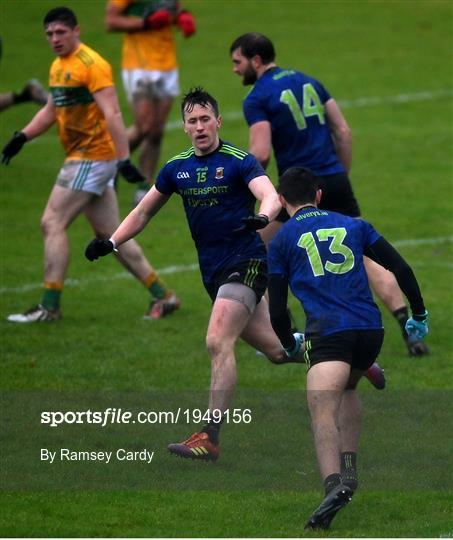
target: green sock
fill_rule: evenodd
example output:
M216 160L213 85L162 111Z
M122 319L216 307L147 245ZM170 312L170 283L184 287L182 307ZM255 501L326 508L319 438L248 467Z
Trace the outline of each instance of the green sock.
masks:
M165 298L168 294L168 288L164 281L160 279L156 272L153 271L147 278L144 282L145 286L147 287L150 292L152 296L158 299Z
M158 279L151 284L149 288L150 293L156 298L159 299L164 298L166 295L168 290L164 282L158 278Z
M60 305L60 299L62 290L45 288L44 291L41 304L48 310L54 310L59 309Z

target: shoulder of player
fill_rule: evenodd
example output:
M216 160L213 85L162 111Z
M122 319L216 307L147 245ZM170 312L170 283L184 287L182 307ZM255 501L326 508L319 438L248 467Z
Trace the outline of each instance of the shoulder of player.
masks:
M362 231L376 230L372 224L360 217L358 218L351 218L355 223L356 227Z
M281 82L287 80L287 76L294 76L298 79L305 77L304 74L296 70L275 66L277 67L272 68L256 81L246 96L243 101L245 107L259 102L265 105L272 95L273 96L274 92L279 92L283 83Z
M361 235L366 234L366 231L373 227L366 221L360 217L354 217L328 210L328 218L336 228L344 228L348 234L357 235Z
M50 72L51 72L59 68L61 64L61 60L60 57L56 57L52 62L50 66Z
M247 152L241 149L236 146L224 141L223 141L219 149L218 148L218 153L229 157L234 160L242 161L252 155Z
M194 149L195 148L191 147L189 149L178 154L170 158L166 163L164 167L168 166L166 165L176 164L179 162L188 160L189 159L193 156L195 155Z
M78 50L74 53L74 58L78 60L84 67L89 68L93 66L106 66L110 68L109 62L93 49L86 45L82 43Z
M250 158L255 159L252 155L245 151L231 144L223 141L219 148L215 153L220 154L235 161L240 162L244 161L246 158ZM163 167L169 167L176 166L186 161L195 156L195 152L193 146L188 149L170 158Z

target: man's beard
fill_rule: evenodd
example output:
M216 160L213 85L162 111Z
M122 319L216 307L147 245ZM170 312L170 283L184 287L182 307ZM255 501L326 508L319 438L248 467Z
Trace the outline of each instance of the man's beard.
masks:
M252 85L256 82L257 78L256 72L255 72L250 64L249 64L244 72L243 77L243 85L247 86L248 85Z

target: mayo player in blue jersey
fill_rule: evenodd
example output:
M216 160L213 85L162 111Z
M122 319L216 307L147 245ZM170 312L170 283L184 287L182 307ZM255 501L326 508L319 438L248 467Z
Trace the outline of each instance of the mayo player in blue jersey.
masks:
M185 130L194 146L169 160L160 172L154 185L141 202L126 218L108 241L94 239L87 248L86 255L91 261L107 254L140 232L175 192L181 196L189 226L198 254L203 283L213 302L206 338L207 349L211 359L211 388L209 408L211 419L200 433L196 433L184 442L169 445L169 451L182 457L214 461L219 455L218 435L222 419L218 415L228 409L236 382L235 343L239 337L262 352L274 363L303 360L292 349L285 352L271 326L267 302L263 295L267 286L267 252L257 230L266 226L282 210L276 190L255 157L218 138L221 118L216 100L201 88L196 88L184 96L181 108ZM258 214L254 213L256 199L259 203Z
M354 217L360 217L360 209L354 195L348 175L352 159L352 141L350 129L337 103L321 83L308 75L292 69L282 69L275 64L275 51L271 40L259 33L248 33L237 38L230 48L234 72L242 77L244 85L254 85L246 97L243 104L244 114L249 127L249 150L265 168L270 160L272 147L280 176L290 167L300 166L309 168L316 176L324 194L320 207ZM408 350L411 355L420 356L429 352L424 342L406 334L404 328L409 315L403 296L392 273L388 272L367 257L365 263L368 277L375 292L398 321ZM283 212L261 234L267 244L288 216ZM375 383L375 369L368 373L371 382Z
M334 212L321 209L322 192L318 187L317 179L308 169L296 167L289 169L282 175L278 189L280 200L290 217L270 243L268 253L269 275L269 306L272 325L284 347L290 348L297 345L291 331L291 323L287 313L288 286L301 303L306 315L305 346L304 358L308 365L307 384L307 396L319 467L324 483L326 497L307 523L307 528L328 528L337 511L348 502L357 486L356 461L360 427L360 402L355 389L360 378L373 363L379 354L383 339L381 315L372 297L364 264L364 254L391 271L408 300L413 314L406 324L407 334L422 340L428 331L427 323L428 317L417 281L410 267L399 254L369 223Z

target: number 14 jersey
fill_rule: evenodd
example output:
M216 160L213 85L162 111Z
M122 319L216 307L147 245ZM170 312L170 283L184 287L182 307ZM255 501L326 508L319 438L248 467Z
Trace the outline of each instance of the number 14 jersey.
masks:
M268 121L271 126L272 143L279 174L294 166L308 167L315 175L322 176L346 172L338 159L332 139L331 132L325 116L324 104L332 98L320 82L298 71L275 67L269 69L260 77L244 100L243 107L245 118L249 126L261 121Z

